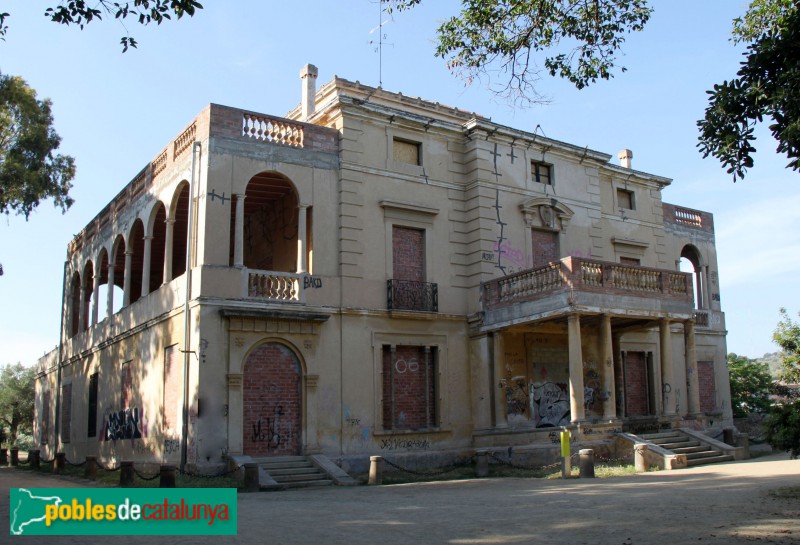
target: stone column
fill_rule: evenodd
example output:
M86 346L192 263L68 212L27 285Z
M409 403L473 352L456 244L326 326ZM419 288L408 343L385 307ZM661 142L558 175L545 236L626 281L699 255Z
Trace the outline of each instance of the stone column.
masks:
M115 267L113 263L109 263L108 270L108 280L107 287L108 285L107 295L107 305L106 314L108 318L112 318L113 314L115 277L114 273Z
M240 268L244 267L243 255L244 233L244 208L245 194L236 194L235 226L234 241L234 267Z
M568 336L569 370L570 400L571 418L571 422L579 422L585 420L584 390L580 319L579 314L570 314L568 318Z
M322 452L319 445L317 428L318 420L317 393L317 386L320 375L305 375L307 410L306 419L306 439L305 454L312 454Z
M142 275L141 298L145 297L149 292L149 291L151 260L151 251L153 236L149 235L144 237L144 249L143 262Z
M684 324L684 331L686 351L686 369L688 396L688 415L696 415L700 413L699 377L698 376L695 341L694 324L694 320L687 320Z
M127 306L130 305L131 293L131 285L132 263L133 250L126 248L125 255L125 267L123 285L124 294L123 295L123 306Z
M506 391L503 384L504 372L504 344L503 335L496 333L493 337L493 351L492 355L493 377L493 384L492 386L495 391L494 400L494 422L495 428L508 428L506 401Z
M239 373L227 374L228 400L228 411L227 415L228 425L228 448L230 454L241 454L243 451L243 425L242 421L243 415L243 396L242 387L243 375Z
M616 401L619 405L616 413L619 418L625 417L625 384L624 386L625 377L621 351L621 333L612 334L612 348L615 373L615 385Z
M165 221L166 226L165 241L164 264L164 268L163 279L164 283L170 282L172 280L173 270L172 268L173 264L172 256L173 252L174 234L174 229L175 219L172 218Z
M91 321L92 325L97 324L99 315L99 300L100 275L96 270L95 272L93 282L92 312L92 319Z
M307 211L308 205L302 204L298 206L298 222L297 259L297 273L303 273L307 272L307 246L306 242L307 238Z
M663 415L672 415L676 414L675 400L677 400L676 389L677 385L674 382L670 325L669 319L661 319L659 323L660 343L661 374L662 380L663 408Z
M615 374L611 317L608 315L602 315L600 332L601 340L601 354L604 370L603 375L604 379L603 384L603 388L607 396L608 396L604 403L604 412L603 417L606 419L612 419L616 417L616 403Z

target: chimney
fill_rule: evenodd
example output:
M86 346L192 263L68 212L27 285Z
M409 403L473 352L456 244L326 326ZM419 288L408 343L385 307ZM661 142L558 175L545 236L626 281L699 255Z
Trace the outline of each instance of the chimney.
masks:
M301 113L301 121L307 121L315 112L316 79L318 74L318 68L311 64L307 64L300 70L300 75L302 82Z
M618 158L622 167L627 168L631 168L631 161L633 154L631 150L627 149L623 149L618 152Z

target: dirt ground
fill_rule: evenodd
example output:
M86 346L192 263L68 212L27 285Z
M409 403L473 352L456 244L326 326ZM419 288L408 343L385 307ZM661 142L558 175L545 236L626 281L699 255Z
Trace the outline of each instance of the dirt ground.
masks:
M708 544L739 544L747 543L800 544L800 499L777 497L769 491L800 486L800 460L789 460L787 454L774 454L748 461L593 480L488 479L374 487L336 487L238 495L238 537L112 537L115 544L309 544L561 544L668 545L695 543ZM10 469L0 469L0 534L9 536L9 487L73 487L81 483ZM109 537L62 537L52 538L12 536L0 543L107 544Z

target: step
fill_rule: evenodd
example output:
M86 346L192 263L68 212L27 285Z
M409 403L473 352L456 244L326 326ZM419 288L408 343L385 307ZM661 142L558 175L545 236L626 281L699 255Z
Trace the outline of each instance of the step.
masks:
M259 463L259 466L270 472L274 470L292 469L307 468L311 468L315 467L312 463L306 460L293 462L271 463Z
M325 475L322 473L303 473L305 474L287 475L283 475L277 476L271 475L275 481L282 484L300 482L314 481L327 480Z
M653 442L654 439L668 438L679 437L685 437L682 433L674 431L667 431L663 432L646 434L637 435L640 437L649 441Z
M297 481L289 483L280 483L285 485L286 488L301 488L331 486L333 483L333 481L328 479L319 479L317 480Z
M267 473L274 478L281 475L297 475L302 474L323 475L325 474L315 467L308 466L310 467L286 468L278 469L268 468L264 468Z
M719 455L712 457L708 457L697 459L687 460L687 465L689 467L702 465L732 461L734 456L728 455Z
M677 454L688 454L692 453L701 452L708 450L708 447L704 445L701 445L695 441L695 445L670 449L673 452Z
M693 460L705 458L709 458L721 455L719 451L708 449L707 450L690 453L686 455L687 460Z
M676 441L668 443L656 443L661 447L668 450L674 450L682 448L689 448L699 446L701 445L698 441L690 440L688 438L682 441Z

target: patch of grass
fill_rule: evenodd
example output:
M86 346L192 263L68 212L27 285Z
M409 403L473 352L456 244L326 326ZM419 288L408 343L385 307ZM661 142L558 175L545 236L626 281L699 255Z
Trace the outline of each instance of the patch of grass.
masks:
M785 499L800 500L800 487L784 487L776 489L770 491L769 495L780 498Z

